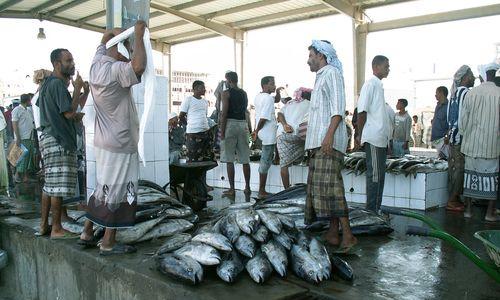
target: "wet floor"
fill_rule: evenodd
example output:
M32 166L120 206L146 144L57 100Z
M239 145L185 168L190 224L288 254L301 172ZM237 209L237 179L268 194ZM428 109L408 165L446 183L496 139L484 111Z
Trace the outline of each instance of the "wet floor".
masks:
M380 237L359 236L359 249L352 255L343 257L354 269L356 278L352 284L340 281L330 281L315 285L308 284L292 275L288 276L282 284L283 287L292 285L307 288L312 296L302 295L300 299L319 299L323 298L340 299L500 299L500 285L490 278L462 254L444 242L428 237L405 236L405 230L408 225L423 226L422 222L404 217L394 216L390 221L395 231L388 236ZM442 209L425 212L448 232L463 242L482 258L489 261L487 254L481 242L473 237L474 232L481 230L492 229L500 230L500 224L492 224L482 221L486 207L474 207L474 215L472 219L464 219L460 213L450 213ZM238 191L235 199L222 198L222 189L215 189L212 193L214 200L208 203L210 211L217 211L232 203L255 201L252 197L245 198L243 191ZM38 187L34 185L17 186L12 192L17 201L29 203L38 202ZM200 292L209 290L211 286L224 287L215 275L208 275L199 288ZM235 292L241 289L246 290L260 287L246 279L240 278L241 282L228 288ZM139 252L145 253L154 250L153 245L140 244ZM269 290L270 285L280 289L280 279L274 277L264 290Z

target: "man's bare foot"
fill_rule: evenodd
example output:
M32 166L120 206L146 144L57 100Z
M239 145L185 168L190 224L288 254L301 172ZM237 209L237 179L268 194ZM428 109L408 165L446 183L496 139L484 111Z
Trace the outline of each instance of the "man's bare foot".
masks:
M353 236L349 237L351 238L344 237L342 240L341 245L340 243L340 248L345 249L347 253L349 250L350 249L358 243L357 238Z
M222 194L223 197L231 197L235 196L235 191L234 189L231 189L224 191Z
M322 237L326 242L333 246L339 246L340 242L339 236L337 234L336 236L332 234L325 233Z
M64 229L60 230L55 230L53 227L50 236L51 239L66 238L75 238L79 236L75 234L68 231Z
M490 222L498 222L499 220L497 216L493 215L486 215L485 217L485 221Z
M258 196L259 199L263 199L269 196L270 194L271 196L271 194L265 191L259 191Z
M51 229L52 229L50 225L40 225L40 229L34 234L37 236L47 236L51 234Z

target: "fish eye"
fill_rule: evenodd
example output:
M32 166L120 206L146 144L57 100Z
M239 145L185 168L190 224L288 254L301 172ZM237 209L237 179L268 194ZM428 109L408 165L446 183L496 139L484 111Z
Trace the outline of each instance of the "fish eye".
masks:
M194 270L191 268L189 268L186 270L190 273Z

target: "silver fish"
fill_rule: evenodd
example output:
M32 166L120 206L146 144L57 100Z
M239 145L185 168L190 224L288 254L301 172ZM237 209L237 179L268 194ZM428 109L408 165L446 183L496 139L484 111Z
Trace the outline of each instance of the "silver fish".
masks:
M133 227L122 230L117 230L116 236L116 240L121 243L132 243L138 240L143 237L146 233L158 224L163 221L164 217L159 218L139 223L134 225Z
M311 240L304 232L300 230L297 236L297 245L300 247L307 249L309 248L310 240Z
M290 255L291 261L291 265L294 272L297 276L309 282L313 283L317 283L322 280L321 267L319 264L306 249L302 248L297 245L293 245L291 249Z
M216 271L219 277L226 282L230 283L234 282L236 278L244 269L243 263L241 259L236 251L233 251L227 255L217 267Z
M193 227L194 225L188 221L181 219L169 219L157 225L149 231L143 236L136 241L140 242L152 239L156 239L160 237L171 236L177 233L185 232Z
M202 233L197 235L192 238L192 241L202 242L215 248L222 251L232 251L232 246L228 239L223 235L219 233L215 233L205 232L207 233Z
M159 267L160 271L165 274L171 276L176 279L178 279L194 284L201 282L203 278L203 269L201 265L195 260L188 257L175 254L168 254L161 259Z
M280 244L272 240L267 243L261 246L261 250L266 256L274 268L274 269L280 276L285 277L288 264L287 254L286 251Z
M271 212L282 214L289 214L302 213L304 212L304 208L296 206L286 206L288 207L276 208L265 208L266 211Z
M258 283L263 283L269 278L272 273L273 268L271 264L264 254L259 251L253 258L248 261L246 265L246 269L248 273L253 280Z
M259 223L259 215L255 213L255 211L251 209L242 209L244 210L240 210L236 211L235 216L236 222L241 230L245 233L250 234L256 229Z
M282 224L281 222L275 214L266 210L257 210L257 214L258 214L262 222L269 230L270 231L276 234L279 234L282 230Z
M285 232L283 231L279 234L273 234L273 236L274 240L275 240L285 248L288 250L290 250L292 246L293 242L293 237L292 237Z
M223 235L227 237L231 243L234 243L240 235L241 231L239 227L236 222L234 214L229 214L228 216L224 218L220 225L220 231Z
M216 249L211 246L198 242L189 242L179 249L173 253L186 256L196 260L203 265L215 265L219 264L221 259L220 255Z
M311 254L321 266L322 279L325 280L329 279L331 275L332 267L330 259L327 251L324 245L319 242L316 238L312 238L309 245L309 251Z
M83 232L83 225L79 224L80 223L66 222L62 222L62 227L68 231L72 233L79 234Z
M191 240L191 235L189 234L183 233L179 233L167 238L156 252L155 255L161 255L178 249Z
M262 224L261 224L253 234L252 232L252 238L257 241L260 242L264 242L268 239L269 233L267 227Z
M276 214L276 215L284 227L288 229L292 229L295 228L295 221L290 216L281 214Z
M238 251L238 252L247 257L251 258L255 255L256 249L257 248L255 243L251 237L247 235L240 235L236 241L235 246Z
M192 215L193 213L192 209L188 207L182 206L184 207L170 207L164 210L163 214L161 215L164 215L168 217L179 218L183 218Z

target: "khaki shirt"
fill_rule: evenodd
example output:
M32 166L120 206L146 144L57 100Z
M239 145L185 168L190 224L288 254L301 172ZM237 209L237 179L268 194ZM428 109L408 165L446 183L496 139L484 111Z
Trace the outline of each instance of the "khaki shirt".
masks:
M94 105L96 114L94 144L95 146L112 152L121 153L133 153L137 152L137 146L139 138L139 120L137 110L131 94L131 87L139 82L130 62L122 62L106 55L105 45L101 44L98 48L92 63L90 71L90 85L94 101Z

